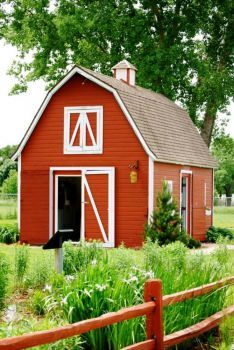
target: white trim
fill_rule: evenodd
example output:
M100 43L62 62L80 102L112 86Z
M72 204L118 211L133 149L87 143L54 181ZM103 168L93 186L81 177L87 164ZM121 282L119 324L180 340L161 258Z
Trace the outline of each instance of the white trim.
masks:
M211 224L213 227L214 221L214 169L212 169L212 192L211 196L213 197L211 197L212 203L212 207L211 220Z
M17 193L18 197L17 198L17 216L18 228L20 231L21 223L21 153L18 158L18 176Z
M53 171L50 167L49 174L49 237L50 239L53 235L53 200L54 202L53 195L54 191L53 190L54 185L53 184Z
M190 176L190 236L192 237L193 234L192 229L193 208L193 195L192 191L193 187L193 176L192 178L193 173L192 170L182 170L184 169L180 170L180 213L180 218L181 218L182 196L181 198L182 183L182 175L185 174L189 174ZM188 199L188 192L186 194L186 202ZM187 217L186 219L186 230L187 228ZM188 187L187 185L186 187L186 191L188 191ZM187 201L186 206L188 203ZM187 215L188 217L188 212Z
M181 170L181 174L192 174L193 173L192 170Z
M205 180L204 185L204 206L206 209L207 203L207 184Z
M108 174L108 237L107 241L103 243L104 247L115 247L115 167L50 167L49 178L49 238L51 238L53 234L53 221L54 217L53 212L54 212L53 205L54 200L53 195L53 189L54 185L53 181L54 175L54 171L81 171L81 175L71 174L61 174L55 175L55 187L56 185L56 177L65 177L80 176L82 177L81 196L81 224L80 239L83 240L85 239L85 192L84 188L87 181L86 176L92 174ZM57 208L57 200L55 195L55 208ZM97 214L99 216L97 209L95 214L98 220ZM92 193L90 199L91 202ZM56 220L55 223L56 226Z
M154 161L149 155L148 162L148 222L150 223L151 216L153 212L154 208Z
M73 106L71 107L64 107L64 145L63 150L64 154L103 154L103 106ZM87 113L96 113L96 141L93 134L92 129L87 116ZM71 119L70 115L73 114L79 114L75 127L73 131L72 137L70 139L70 125ZM93 145L86 146L86 137L87 129L90 136ZM75 138L79 129L80 129L80 145L74 145Z
M152 157L152 159L156 160L155 156L148 146L141 134L139 130L116 90L105 83L94 77L90 74L77 67L74 67L53 89L49 92L41 106L38 111L36 115L24 137L18 149L12 158L13 160L17 159L27 142L43 113L51 98L75 73L79 74L93 82L102 87L113 94L117 101L120 107L134 131L142 146L148 155Z

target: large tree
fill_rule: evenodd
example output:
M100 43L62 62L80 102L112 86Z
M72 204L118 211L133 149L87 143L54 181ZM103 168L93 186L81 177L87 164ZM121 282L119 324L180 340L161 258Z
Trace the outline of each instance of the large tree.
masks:
M227 201L227 205L231 205L231 198L234 191L234 139L227 135L221 135L216 138L212 144L212 151L217 160L218 160L219 166L215 173L215 188L220 195L225 194L228 199Z
M19 79L13 89L13 93L27 90L27 82L43 78L49 87L63 75L72 64L80 64L110 74L111 66L125 57L137 66L138 70L137 80L140 85L150 88L180 102L186 108L195 124L200 128L202 137L209 146L218 112L225 110L233 93L233 51L232 31L234 5L232 0L129 0L59 0L55 1L43 0L1 0L0 25L0 35L9 43L17 47L19 54L9 71Z

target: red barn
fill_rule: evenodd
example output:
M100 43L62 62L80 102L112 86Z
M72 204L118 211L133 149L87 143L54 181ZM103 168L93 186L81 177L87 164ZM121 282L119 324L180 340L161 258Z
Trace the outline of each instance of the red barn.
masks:
M204 240L207 229L212 223L213 191L213 169L216 165L214 160L187 113L173 102L161 95L135 85L135 67L125 60L113 67L114 77L109 77L82 67L75 67L48 93L12 159L18 159L19 179L19 219L21 242L33 244L44 244L59 229L74 229L76 233L76 240L85 239L101 239L105 246L112 247L117 246L123 242L128 247L141 246L143 239L143 226L152 213L157 193L161 189L163 180L168 181L169 187L179 206L183 223L189 235L197 239Z

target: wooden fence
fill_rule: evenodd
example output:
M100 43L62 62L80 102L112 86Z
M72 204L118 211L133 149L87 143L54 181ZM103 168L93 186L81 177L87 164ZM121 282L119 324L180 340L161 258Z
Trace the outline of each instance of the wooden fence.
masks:
M90 319L61 327L44 331L40 331L24 335L7 338L0 340L0 349L9 350L7 349L17 350L50 343L63 339L81 334L116 323L141 316L146 316L146 330L147 340L124 348L123 350L162 350L174 345L195 337L219 325L223 318L234 313L234 305L231 306L211 316L205 320L183 330L164 336L163 333L163 307L197 297L218 289L226 285L230 285L234 283L234 276L193 289L176 293L170 295L162 296L162 284L161 280L149 280L145 283L144 294L144 303L139 305L126 308L116 312L108 313L96 318Z

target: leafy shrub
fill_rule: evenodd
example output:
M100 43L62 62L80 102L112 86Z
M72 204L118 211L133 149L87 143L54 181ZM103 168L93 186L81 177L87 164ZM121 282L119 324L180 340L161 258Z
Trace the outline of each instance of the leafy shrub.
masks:
M209 242L213 242L213 243L217 242L219 238L226 238L230 240L234 239L234 235L231 230L224 228L222 228L211 226L208 230L206 234L206 241Z
M156 208L153 212L150 223L145 225L145 237L149 239L153 242L157 240L160 246L168 244L176 241L180 241L189 247L193 247L195 248L200 246L196 240L189 238L189 237L181 226L182 222L179 213L176 202L172 197L170 192L168 188L168 185L164 180L162 188L162 191L158 193L157 197Z
M8 244L15 243L19 240L19 234L18 225L14 223L10 223L8 224L0 225L0 242Z
M32 297L31 296L30 302L30 306L32 310L35 315L44 315L46 311L45 302L45 294L40 290L36 290Z
M7 261L5 256L2 254L0 254L0 309L2 309L4 305L7 292L8 278L9 269L9 265Z
M17 171L12 169L13 170L10 170L8 177L5 179L2 185L1 191L6 194L10 193L11 194L16 194L17 192Z
M17 166L16 162L15 162L10 159L4 159L2 164L0 164L0 187L3 184L4 180L8 177L11 170L15 170L17 167Z
M26 271L28 267L29 255L29 247L25 245L17 245L15 251L15 273L16 283L22 287L22 285L25 275Z
M50 279L53 267L53 264L46 251L42 251L36 258L37 259L30 259L29 261L30 269L25 276L24 281L24 287L29 288L40 288L44 287L46 283L49 283L49 279Z
M83 268L90 264L95 264L105 255L106 257L106 251L102 248L98 242L92 241L94 242L81 242L74 246L71 242L66 242L63 246L64 258L64 262L63 267L65 274L71 275L79 271Z
M189 237L187 247L191 249L192 248L197 248L201 247L201 243L200 241L195 239L191 237Z

